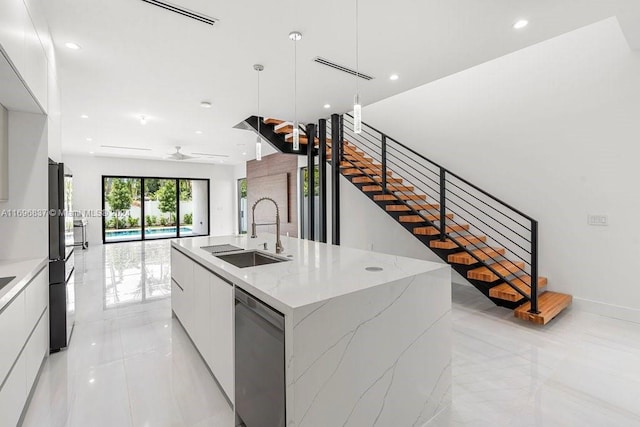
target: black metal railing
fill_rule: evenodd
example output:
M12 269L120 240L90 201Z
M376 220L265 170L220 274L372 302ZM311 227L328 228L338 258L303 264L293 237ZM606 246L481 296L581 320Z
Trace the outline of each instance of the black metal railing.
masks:
M409 207L411 215L418 215L429 226L435 228L441 241L449 240L480 263L531 303L530 312L538 314L538 224L536 220L449 170L373 127L363 123L361 134L353 133L353 115L343 114L340 121L327 121L327 127L331 127L330 123L337 123L340 127L338 134L342 136L337 144L332 140L332 158L337 155L337 163L345 162L358 169L375 184L380 184L382 193L409 196L395 201ZM371 158L380 172L366 173L366 168L350 150L349 146L357 148ZM437 209L423 209L418 198L424 195L440 204ZM530 294L523 290L515 281L525 275L530 276ZM486 241L471 242L465 239L465 232L471 233L466 237L480 234L487 237ZM394 182L389 182L389 171L403 179L402 187ZM507 252L503 255L490 249L497 244ZM504 275L497 269L496 263L507 269ZM423 213L430 210L435 211L432 215ZM518 283L525 283L523 278Z

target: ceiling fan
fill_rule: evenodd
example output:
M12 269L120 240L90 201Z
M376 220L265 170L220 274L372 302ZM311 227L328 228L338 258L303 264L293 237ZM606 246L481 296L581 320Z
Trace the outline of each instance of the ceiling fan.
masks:
M191 153L194 155L187 155L181 152L181 146L175 146L176 151L166 156L165 155L165 159L174 160L180 160L178 161L186 160L202 158L227 158L230 156L221 154L201 153Z
M175 146L176 151L172 153L167 156L165 156L165 159L178 160L187 160L197 158L199 157L187 155L180 152L181 148L180 146Z

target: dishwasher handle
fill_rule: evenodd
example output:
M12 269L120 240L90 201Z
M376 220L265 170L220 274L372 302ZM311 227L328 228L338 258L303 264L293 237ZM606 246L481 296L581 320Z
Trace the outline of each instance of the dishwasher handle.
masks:
M279 312L275 310L268 305L257 299L240 288L236 287L235 290L235 305L240 304L258 316L267 321L279 330L284 332L284 316Z

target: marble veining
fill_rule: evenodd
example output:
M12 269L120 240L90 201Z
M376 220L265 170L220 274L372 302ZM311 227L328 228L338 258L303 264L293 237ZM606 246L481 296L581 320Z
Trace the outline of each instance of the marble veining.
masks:
M450 278L448 270L441 270L395 281L385 286L358 292L330 300L319 307L310 308L293 321L293 359L289 364L288 377L296 379L287 383L294 400L289 425L302 426L331 425L355 426L368 425L410 425L422 416L428 421L441 406L450 403L449 387L451 383L450 328Z

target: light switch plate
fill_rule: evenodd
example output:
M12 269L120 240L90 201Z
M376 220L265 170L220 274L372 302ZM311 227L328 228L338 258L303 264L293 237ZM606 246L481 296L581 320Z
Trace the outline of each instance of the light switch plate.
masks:
M588 225L599 226L608 226L608 216L606 215L588 215Z

